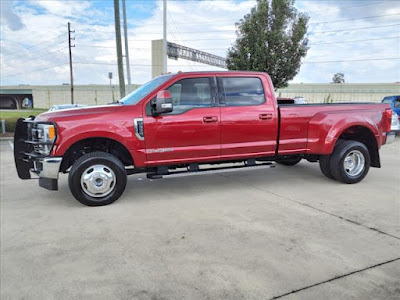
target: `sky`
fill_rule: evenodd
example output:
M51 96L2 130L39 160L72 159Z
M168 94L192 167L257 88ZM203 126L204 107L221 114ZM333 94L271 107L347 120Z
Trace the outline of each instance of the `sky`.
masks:
M1 85L16 85L20 84L41 85L57 85L69 82L68 38L67 23L71 22L72 35L74 38L72 51L75 84L109 84L108 73L113 72L112 84L117 84L117 73L113 0L90 1L72 0L16 0L12 1L0 0L0 18L1 34L0 39ZM379 83L400 82L400 0L296 0L295 5L300 12L306 12L310 16L308 34L310 48L298 74L291 83L329 83L336 72L344 73L346 82L355 83ZM235 23L255 6L255 0L168 0L168 41L221 56L226 57L227 50L235 41ZM132 83L141 84L151 79L151 40L162 38L162 0L126 0L129 49ZM180 59L176 61L168 59L168 72L207 70L222 70L216 67Z

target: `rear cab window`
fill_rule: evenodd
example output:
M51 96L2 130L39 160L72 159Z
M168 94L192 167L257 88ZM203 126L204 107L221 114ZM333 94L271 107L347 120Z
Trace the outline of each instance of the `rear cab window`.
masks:
M265 102L265 98L263 86L261 79L257 77L218 77L217 80L220 94L219 97L220 104L224 106L252 106L259 105Z

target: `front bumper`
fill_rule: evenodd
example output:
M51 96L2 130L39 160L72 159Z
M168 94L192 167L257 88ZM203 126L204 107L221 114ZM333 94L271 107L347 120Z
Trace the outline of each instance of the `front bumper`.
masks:
M32 138L29 132L30 128L28 124L32 123L33 119L23 120L25 119L19 119L16 126L14 138L14 159L18 175L22 179L32 179L32 174L36 174L39 179L39 186L43 187L50 190L58 190L58 177L60 168L62 161L62 157L53 157L41 154L35 151L35 145L41 144Z

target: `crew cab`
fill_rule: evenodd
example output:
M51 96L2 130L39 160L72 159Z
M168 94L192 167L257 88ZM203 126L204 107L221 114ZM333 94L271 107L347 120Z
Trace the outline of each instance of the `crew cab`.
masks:
M392 110L388 104L374 103L310 104L288 104L278 105L270 77L266 73L229 71L225 72L194 72L162 75L143 85L116 103L109 105L43 113L35 118L20 119L16 125L14 153L17 172L21 179L39 178L39 185L50 190L57 190L59 173L69 173L69 187L74 197L83 204L94 206L110 204L119 198L126 187L127 175L147 172L147 177L153 179L196 172L212 172L245 168L258 168L271 167L275 162L285 165L295 165L303 159L313 162L319 162L322 173L329 178L348 184L357 183L365 177L371 167L381 168L379 148L394 139L390 132Z

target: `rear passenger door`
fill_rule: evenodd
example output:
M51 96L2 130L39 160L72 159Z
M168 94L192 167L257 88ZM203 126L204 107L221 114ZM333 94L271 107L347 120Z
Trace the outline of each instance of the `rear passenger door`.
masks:
M219 76L217 79L219 95L218 96L221 109L221 158L244 157L271 156L275 154L278 124L277 110L272 103L273 99L267 99L265 95L264 86L261 78L248 76Z

